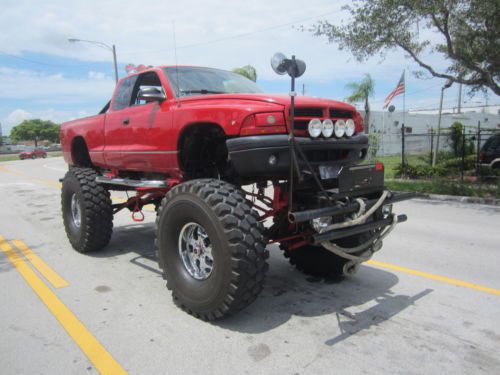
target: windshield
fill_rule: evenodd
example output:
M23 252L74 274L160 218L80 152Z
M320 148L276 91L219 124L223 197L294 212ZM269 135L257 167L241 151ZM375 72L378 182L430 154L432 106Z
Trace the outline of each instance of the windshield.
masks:
M194 95L215 94L238 93L259 93L263 91L252 81L238 74L221 70L209 68L187 67L170 67L164 69L173 90L178 97Z

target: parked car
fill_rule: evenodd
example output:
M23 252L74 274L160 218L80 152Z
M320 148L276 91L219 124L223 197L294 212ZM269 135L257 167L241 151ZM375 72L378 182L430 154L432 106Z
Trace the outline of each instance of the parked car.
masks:
M481 149L479 157L480 166L483 167L495 169L500 169L500 133L492 135L490 138L489 137Z
M22 160L27 159L46 158L48 153L44 150L39 148L34 148L36 149L28 149L24 151L19 154L19 158Z

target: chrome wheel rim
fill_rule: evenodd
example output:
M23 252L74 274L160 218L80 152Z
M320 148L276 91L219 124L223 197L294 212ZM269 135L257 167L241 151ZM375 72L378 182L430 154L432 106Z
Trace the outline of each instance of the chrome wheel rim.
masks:
M76 194L73 194L71 198L71 214L73 225L78 228L80 228L81 224L81 214L80 203L78 198Z
M179 254L183 262L185 268L188 272L190 276L197 280L206 280L212 273L214 264L212 252L212 246L208 235L203 227L196 223L192 222L183 226L180 232L178 244Z

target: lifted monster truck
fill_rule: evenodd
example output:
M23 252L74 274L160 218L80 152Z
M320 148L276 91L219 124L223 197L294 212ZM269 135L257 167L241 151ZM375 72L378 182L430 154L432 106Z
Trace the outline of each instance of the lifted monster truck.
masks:
M397 223L407 219L392 213L392 203L409 197L384 190L383 165L360 165L367 153L369 139L363 132L362 118L355 108L342 102L315 98L264 94L252 81L231 72L201 67L166 67L152 68L123 78L116 87L112 99L98 115L64 123L61 128L62 150L69 169L62 181L62 214L69 241L76 250L83 253L99 250L107 245L111 239L114 213L129 208L135 221L143 219L141 209L148 203L157 207L156 242L159 265L176 304L196 317L212 320L234 313L249 305L261 292L267 269L267 244L278 243L291 263L305 273L320 277L352 274L361 262L368 260L382 245L382 240ZM113 203L110 196L111 190L134 191L135 195L122 203ZM262 225L267 218L272 225ZM286 61L293 65L296 59Z

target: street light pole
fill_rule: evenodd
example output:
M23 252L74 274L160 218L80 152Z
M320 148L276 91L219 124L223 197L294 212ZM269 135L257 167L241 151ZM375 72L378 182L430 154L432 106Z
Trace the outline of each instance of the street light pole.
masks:
M115 82L116 85L118 82L118 71L117 64L116 49L114 44L112 45L112 49L114 64Z
M115 83L119 82L118 81L118 70L117 65L116 48L114 44L111 46L105 43L99 41L87 40L80 39L74 38L69 38L68 41L72 43L77 42L82 42L94 44L106 49L107 49L112 52L113 56Z
M448 88L452 85L453 82L449 79L441 89L440 105L439 110L438 121L437 130L437 134L435 151L433 157L432 164L433 168L436 165L438 157L439 146L440 136L441 121L442 115L442 108L443 102L444 90Z

